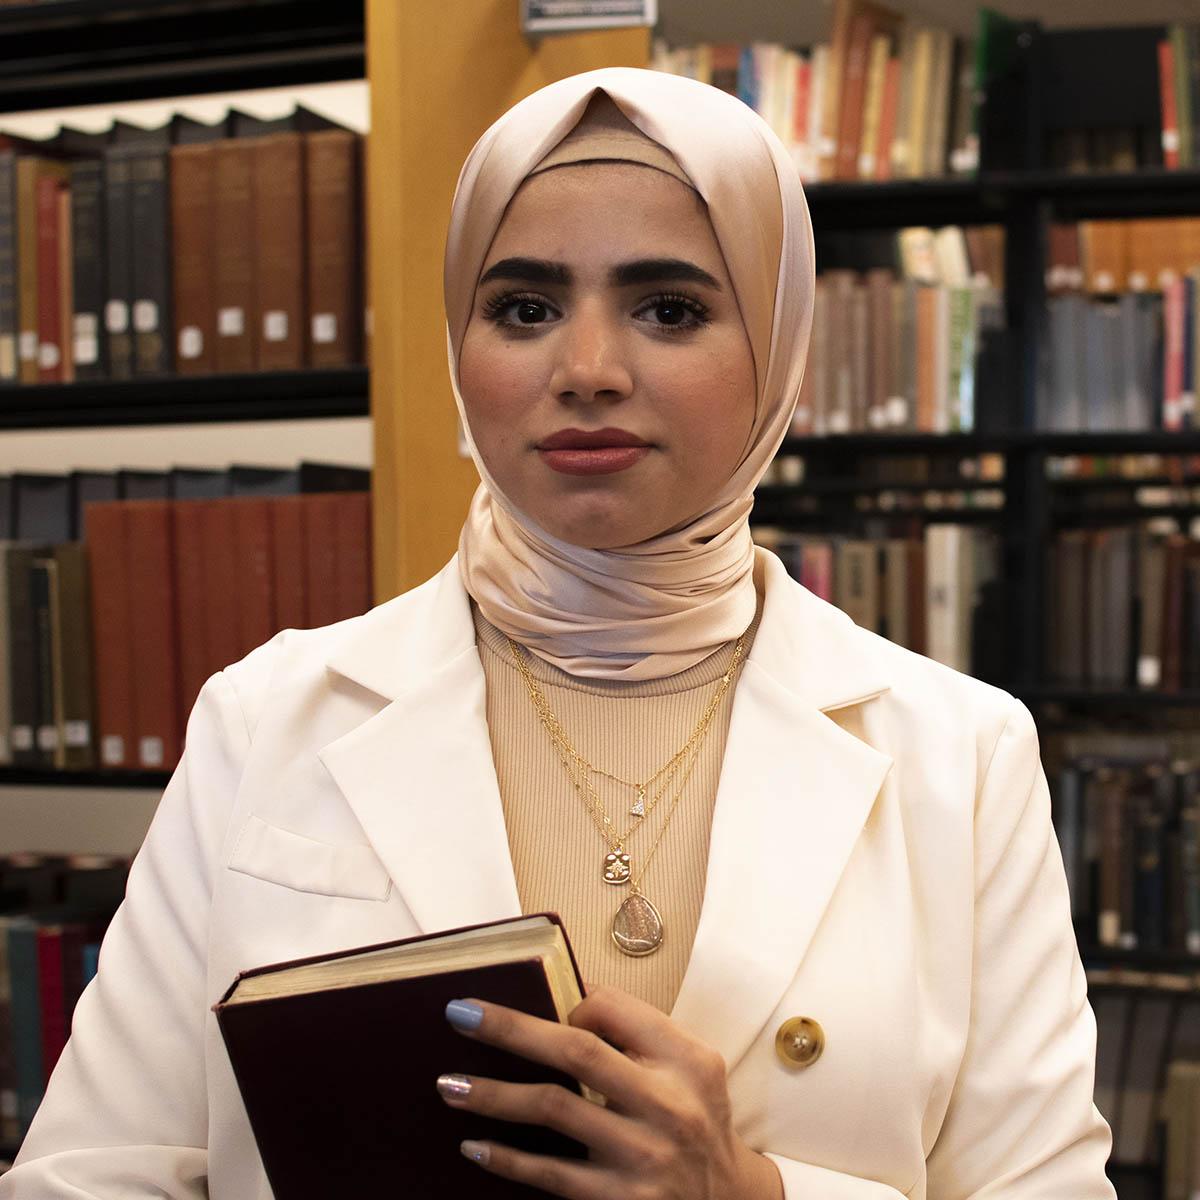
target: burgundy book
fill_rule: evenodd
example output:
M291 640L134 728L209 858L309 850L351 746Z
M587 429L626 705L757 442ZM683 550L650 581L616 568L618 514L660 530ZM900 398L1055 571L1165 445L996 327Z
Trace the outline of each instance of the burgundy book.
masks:
M403 1196L470 1196L478 1200L524 1200L530 1189L489 1173L460 1156L461 1139L491 1139L534 1153L585 1158L585 1146L543 1126L512 1123L451 1107L439 1097L434 1083L441 1073L458 1072L521 1083L557 1083L600 1103L600 1098L563 1073L459 1033L446 1021L445 1008L451 999L475 997L563 1023L584 994L583 981L559 915L546 912L243 970L214 1009L275 1200L323 1200L330 1196L370 1196L383 1190Z

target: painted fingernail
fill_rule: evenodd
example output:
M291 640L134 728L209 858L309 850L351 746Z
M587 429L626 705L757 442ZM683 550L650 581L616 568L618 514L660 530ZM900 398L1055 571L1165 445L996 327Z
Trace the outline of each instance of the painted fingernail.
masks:
M466 1157L484 1167L488 1164L490 1156L490 1148L486 1143L470 1140L463 1140L460 1145L460 1151Z
M481 1006L470 1001L456 999L449 1002L446 1007L445 1014L449 1022L457 1029L471 1031L477 1030L482 1022L483 1011Z
M472 1084L468 1076L458 1073L441 1074L437 1080L437 1088L442 1098L450 1102L464 1100L471 1094Z

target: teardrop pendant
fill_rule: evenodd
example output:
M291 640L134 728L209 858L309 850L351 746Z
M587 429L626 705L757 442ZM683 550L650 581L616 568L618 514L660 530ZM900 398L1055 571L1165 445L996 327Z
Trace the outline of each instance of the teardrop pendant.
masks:
M627 955L638 957L650 954L659 948L663 939L663 924L661 916L651 901L639 892L635 892L626 898L615 914L612 925L612 937L619 949Z
M637 797L633 805L630 810L631 815L641 817L645 815L645 804L646 796L644 787L640 785L637 788Z

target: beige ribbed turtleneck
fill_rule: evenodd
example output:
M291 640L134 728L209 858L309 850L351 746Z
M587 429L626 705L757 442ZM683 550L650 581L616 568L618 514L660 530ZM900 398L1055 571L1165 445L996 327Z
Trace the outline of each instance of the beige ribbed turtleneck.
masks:
M608 848L542 726L504 636L472 606L487 692L487 720L522 912L555 911L562 916L586 982L615 985L670 1013L690 956L704 892L710 828L736 684L728 690L710 726L686 788L641 883L641 890L654 904L664 920L664 942L655 953L637 959L620 952L611 938L612 917L630 889L602 881L603 861ZM732 643L690 669L667 678L633 683L579 678L527 654L530 670L578 752L594 765L629 780L644 780L685 745L733 656ZM628 840L634 879L642 869L678 789L677 781ZM629 814L635 792L601 776L592 780L613 823L622 831L638 819ZM747 656L761 616L761 602L744 647Z

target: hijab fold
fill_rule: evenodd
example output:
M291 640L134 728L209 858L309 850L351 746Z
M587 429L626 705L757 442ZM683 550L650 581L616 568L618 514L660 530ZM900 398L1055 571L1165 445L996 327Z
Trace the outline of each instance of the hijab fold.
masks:
M763 120L740 100L703 83L650 70L610 68L573 76L540 89L509 110L476 143L461 171L452 211L445 260L445 295L451 379L470 451L482 478L460 538L459 560L463 583L486 619L529 650L567 672L584 677L635 680L664 677L691 667L746 630L757 608L749 518L755 488L786 434L800 390L812 321L814 262L811 222L799 177L787 151ZM571 134L597 93L605 94L635 129L669 153L705 203L728 270L753 355L756 380L755 416L743 456L729 479L713 479L710 503L683 525L633 545L607 551L584 548L556 539L514 506L490 475L471 435L458 381L459 354L485 259L509 202L523 181Z

